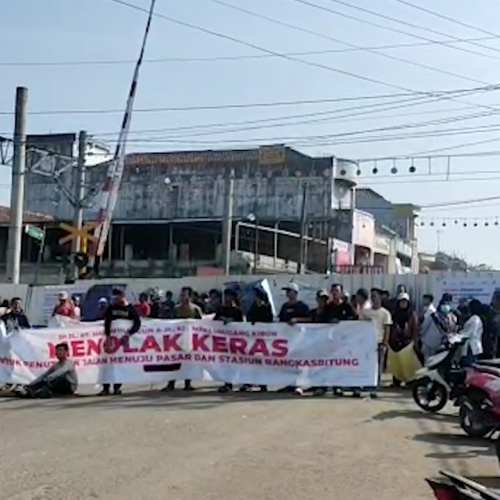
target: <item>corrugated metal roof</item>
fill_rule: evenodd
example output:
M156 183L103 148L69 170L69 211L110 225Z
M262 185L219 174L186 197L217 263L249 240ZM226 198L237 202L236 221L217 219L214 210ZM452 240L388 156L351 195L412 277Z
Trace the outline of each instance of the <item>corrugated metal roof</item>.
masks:
M45 214L30 212L24 212L23 217L23 223L34 223L51 222L55 220L52 216ZM0 206L0 224L7 224L10 222L11 214L11 208L4 206Z
M387 201L384 197L372 189L370 188L357 188L355 194L356 192L356 199L366 199L364 200L378 199L382 200Z
M282 164L285 160L292 161L296 159L309 160L325 160L325 158L315 158L289 147L281 145L265 145L251 149L230 150L175 151L171 152L155 152L133 153L127 154L125 162L127 167L145 165L149 166L193 164L228 163L243 163L251 161L258 161L263 165Z

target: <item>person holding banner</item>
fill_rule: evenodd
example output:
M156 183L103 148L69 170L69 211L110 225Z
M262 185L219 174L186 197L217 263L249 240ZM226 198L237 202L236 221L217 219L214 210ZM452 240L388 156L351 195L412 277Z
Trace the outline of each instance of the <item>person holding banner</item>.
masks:
M371 293L371 308L362 308L360 314L360 319L365 320L374 320L378 334L378 374L377 387L372 392L372 397L377 397L377 391L380 387L381 377L384 369L385 359L391 328L393 323L391 313L382 306L382 300L380 290L373 289Z
M128 337L138 332L141 326L141 320L136 310L127 300L125 296L125 291L121 289L115 288L112 292L113 297L112 302L106 310L104 321L104 332L106 336L106 342L110 341L111 330L113 321L120 320L127 320L133 323L127 334L121 339L123 344L124 343L128 342ZM110 393L110 384L103 384L102 391L98 394L101 396L108 396ZM114 395L121 395L121 383L115 383L113 389Z
M299 287L296 283L291 282L282 288L286 292L287 300L282 306L278 316L280 322L285 322L292 325L298 322L309 322L310 312L309 307L302 301L298 299Z
M61 291L58 296L58 302L54 308L52 316L59 316L68 317L74 319L75 317L75 311L73 302L71 300L67 291Z
M247 321L253 324L258 323L272 323L274 320L271 304L270 306L266 292L259 287L255 287L254 290L255 296L254 301L250 307L246 317ZM244 384L240 389L241 392L245 392L252 388L252 384ZM267 392L267 385L260 385L260 392Z
M285 322L292 326L298 323L303 323L310 322L310 311L308 305L298 299L299 287L296 283L291 282L282 288L286 293L288 299L282 306L278 316L280 322ZM278 393L292 392L297 395L302 395L304 391L301 387L289 386L279 389Z
M340 321L353 320L357 318L354 309L350 303L345 300L342 285L334 283L330 289L330 296L326 290L318 291L316 299L318 304L318 308L311 311L311 318L314 323L336 323ZM327 387L315 387L313 390L314 395L318 397L323 396L327 393ZM343 389L339 387L333 387L333 391L334 395L343 396ZM360 391L354 390L356 395Z
M203 314L199 306L192 302L193 290L191 287L182 287L179 299L180 303L173 308L172 315L173 319L203 319ZM175 390L175 380L172 380L160 391L165 392ZM190 380L186 379L184 383L184 391L190 391L194 390Z
M214 317L214 321L222 321L226 324L233 322L243 322L244 319L242 311L237 303L237 293L234 289L228 288L224 292L224 300L222 305L218 307ZM218 392L225 393L233 390L233 384L229 383L226 383L218 389Z

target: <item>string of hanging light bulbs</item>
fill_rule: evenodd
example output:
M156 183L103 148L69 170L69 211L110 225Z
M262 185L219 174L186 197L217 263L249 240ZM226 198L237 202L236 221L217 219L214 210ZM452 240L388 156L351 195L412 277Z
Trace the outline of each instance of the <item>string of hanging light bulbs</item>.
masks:
M370 172L374 175L380 174L379 160L373 160L373 166ZM397 159L392 159L392 167L389 172L393 175L395 175L402 172L399 171L397 165ZM414 174L417 170L413 160L412 159L408 170L409 174ZM361 167L362 163L358 162L358 165L355 174L358 176L365 174ZM341 176L345 176L349 173L347 169L343 168L339 172Z
M458 218L442 219L444 218L425 220L419 220L418 225L421 227L451 227L455 226L468 227L496 227L500 226L500 217L492 219L476 218Z

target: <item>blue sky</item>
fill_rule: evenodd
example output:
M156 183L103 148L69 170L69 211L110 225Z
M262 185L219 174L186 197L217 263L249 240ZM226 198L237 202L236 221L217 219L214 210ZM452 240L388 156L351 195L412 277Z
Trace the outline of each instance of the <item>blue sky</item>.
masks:
M210 0L157 0L157 13L245 42L249 46L155 17L135 103L138 110L168 108L163 111L146 111L134 113L129 151L235 147L261 143L285 142L310 154L329 154L356 159L433 154L440 155L500 152L500 116L500 89L440 98L411 93L477 88L500 83L500 14L500 0L478 0L474 2L407 0L472 27L467 27L415 9L397 0L304 0L223 0L223 2L302 29L292 29L230 8ZM29 112L123 110L133 67L139 48L146 14L108 0L17 0L3 4L0 42L3 48L0 61L0 134L10 135L15 87L21 85L29 87ZM436 251L439 238L441 249L459 254L474 262L483 262L500 267L500 255L495 245L500 229L493 223L500 218L500 199L474 203L466 201L498 196L500 184L500 155L481 156L423 159L377 162L378 175L372 175L373 162L362 163L362 183L372 187L392 201L429 205L460 201L460 204L422 210L421 250ZM100 139L112 141L123 117L120 112L78 114L31 114L28 119L29 133L68 132L86 129ZM9 204L9 171L1 169L0 203ZM170 108L203 107L254 103L274 105L218 109L174 110ZM332 102L336 99L382 95L392 97ZM149 0L126 0L142 8L149 8ZM412 176L407 172L412 163L418 171ZM304 62L271 55L284 54ZM78 63L46 66L39 63ZM296 101L321 101L314 104L300 104ZM395 126L393 131L372 130ZM275 105L286 100L294 105ZM379 16L352 7L371 10ZM396 165L398 175L389 172Z

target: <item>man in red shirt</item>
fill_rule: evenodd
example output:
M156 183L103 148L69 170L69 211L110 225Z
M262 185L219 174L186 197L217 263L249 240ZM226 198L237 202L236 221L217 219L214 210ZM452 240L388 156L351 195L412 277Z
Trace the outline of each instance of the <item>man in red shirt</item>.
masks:
M57 316L55 315L67 317L74 319L75 317L75 311L73 303L70 299L68 292L64 291L59 293L58 302L53 311L52 316Z
M149 303L148 300L148 295L145 293L141 293L139 297L139 301L134 307L140 318L141 317L149 317L151 312L151 308Z

